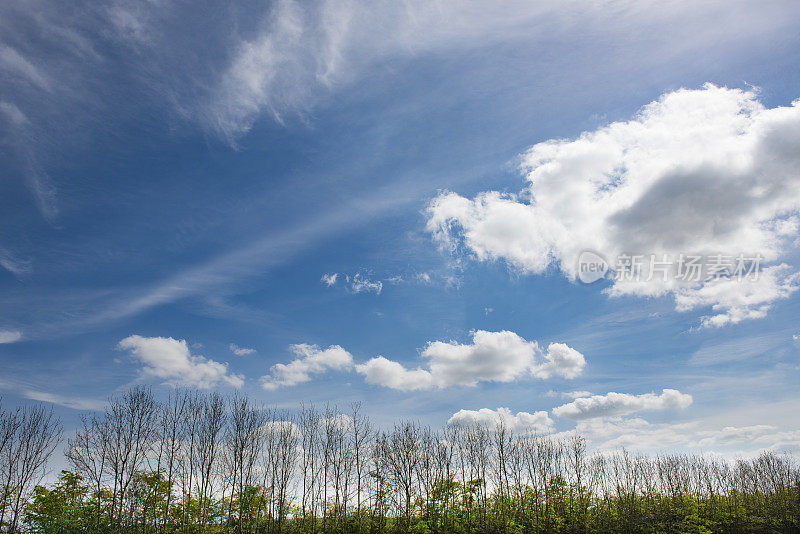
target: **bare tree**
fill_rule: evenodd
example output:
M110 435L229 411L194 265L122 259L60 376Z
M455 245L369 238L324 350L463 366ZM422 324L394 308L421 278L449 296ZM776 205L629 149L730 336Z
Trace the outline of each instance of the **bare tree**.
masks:
M365 468L368 464L369 459L367 455L371 449L370 445L373 438L374 431L370 419L361 412L361 403L356 402L351 405L352 432L351 439L351 445L353 453L355 480L356 509L358 529L358 534L362 533L362 521L363 517L362 508L362 501L364 489L364 484Z
M16 474L17 454L16 439L19 428L21 424L21 415L19 407L15 411L9 413L4 410L2 404L2 398L0 398L0 477L2 477L2 486L0 490L0 531L5 523L6 510L12 499L12 493L14 478Z
M378 441L381 459L386 473L393 486L400 492L401 498L399 502L400 514L403 518L405 532L410 529L415 482L415 476L420 458L421 446L420 437L421 433L420 428L415 422L405 421L395 425L392 432L382 434Z
M101 495L109 457L109 448L110 442L106 434L107 428L103 421L96 414L81 416L81 426L76 432L74 437L68 441L66 456L73 469L89 482L94 491L95 508L94 513L95 522L94 527L98 532L101 528L101 523L103 519L102 500Z
M177 390L169 396L167 400L161 408L160 416L159 437L160 446L163 453L163 461L159 466L159 472L165 471L168 488L168 492L163 511L161 530L166 530L169 521L173 494L173 487L176 481L176 477L179 467L181 449L186 433L186 427L185 423L191 396L189 390Z
M51 410L47 410L41 405L21 408L8 418L4 413L0 414L0 452L2 452L2 471L5 478L3 489L3 500L0 509L0 525L6 523L8 532L13 533L18 532L22 509L33 489L45 475L47 462L61 439L62 426ZM8 513L9 520L5 521Z
M289 502L289 488L297 458L299 433L293 419L287 412L280 417L278 424L273 426L277 434L276 445L276 461L274 465L274 481L277 506L277 532L281 533Z
M501 532L518 530L547 532L634 531L645 529L644 517L673 524L676 510L681 512L680 530L696 519L740 531L755 531L764 525L778 525L787 532L800 518L797 496L800 485L800 470L792 457L768 452L753 458L729 462L720 458L683 454L649 457L625 451L588 453L586 441L578 435L541 437L524 430L512 432L501 420L495 425L447 426L440 433L406 420L376 435L358 403L346 415L329 406L321 413L305 407L298 413L261 407L245 396L177 391L160 406L146 388L136 388L111 400L105 412L83 418L65 453L71 465L89 486L78 485L76 501L81 531L198 532L221 529L232 532L319 532L330 532L363 531ZM0 519L3 531L18 532L22 522L50 518L43 490L30 497L60 436L60 426L51 413L38 406L7 412L0 407ZM171 493L173 481L181 491L184 517L172 522ZM21 515L44 502L45 513Z
M301 505L304 525L311 521L312 534L316 527L316 492L319 464L316 460L318 449L319 421L320 416L312 404L307 407L302 406L298 420L302 453L301 467L302 471L302 486Z
M229 402L229 415L225 431L223 460L230 488L229 509L236 503L236 524L237 532L244 532L245 525L249 523L253 515L252 505L254 504L248 493L257 485L256 469L262 450L267 421L267 414L260 406L254 406L248 397L236 394Z
M194 480L198 503L198 518L200 531L203 532L207 526L210 504L213 494L214 479L221 449L221 438L226 419L225 400L218 392L213 392L196 396L193 400L191 408L198 416L194 430L191 452L192 459L191 463L197 470L197 474Z
M141 386L133 388L120 396L111 399L103 418L99 422L100 426L99 437L107 441L102 445L107 451L107 460L105 464L110 472L113 482L110 519L112 529L125 523L125 499L131 483L150 451L156 435L155 430L158 412L158 406L150 389ZM133 514L129 509L128 518Z

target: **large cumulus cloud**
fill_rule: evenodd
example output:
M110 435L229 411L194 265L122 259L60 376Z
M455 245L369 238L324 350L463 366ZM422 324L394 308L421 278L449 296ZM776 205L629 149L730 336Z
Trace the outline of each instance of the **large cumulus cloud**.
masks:
M765 108L754 90L731 89L708 84L697 90L683 89L671 92L642 108L632 120L613 123L570 140L556 139L538 143L522 156L522 167L529 185L516 196L488 190L470 199L449 191L441 194L429 205L428 231L451 248L465 251L479 261L502 260L523 273L537 274L555 265L569 280L576 280L579 257L584 250L597 251L613 266L616 258L627 255L644 255L640 276L615 280L607 290L610 295L674 296L679 310L709 309L702 324L715 326L763 316L775 302L798 290L798 273L786 256L796 245L800 199L800 100L789 106ZM699 279L679 279L677 269L680 256L760 258L758 280L719 279L706 269ZM655 272L646 260L654 256L669 262L668 273Z

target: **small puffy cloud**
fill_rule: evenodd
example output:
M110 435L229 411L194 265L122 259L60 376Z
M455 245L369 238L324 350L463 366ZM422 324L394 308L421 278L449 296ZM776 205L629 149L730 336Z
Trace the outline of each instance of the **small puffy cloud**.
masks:
M360 272L351 275L343 274L345 285L351 292L356 294L361 293L367 293L372 292L376 294L380 294L383 288L383 283L379 280L371 280L367 274ZM322 283L329 287L335 286L339 279L339 273L326 273L321 278ZM388 281L395 283L393 278Z
M575 420L581 420L630 414L635 412L677 409L683 409L692 404L692 396L673 389L664 389L660 395L653 393L634 395L612 392L602 395L596 395L578 398L571 402L553 409L554 415Z
M532 414L527 412L520 412L513 414L509 408L500 407L496 410L485 408L478 410L461 410L455 413L448 421L448 425L461 426L479 425L491 428L501 422L508 428L517 433L525 434L532 433L551 432L554 426L553 421L546 411L538 411Z
M22 339L22 332L18 330L4 329L6 330L0 330L0 344L7 344L14 343Z
M555 376L560 376L564 378L571 379L577 377L582 371L585 365L585 358L581 353L561 343L551 343L548 347L547 351L544 355L544 363L532 368L532 373L538 378L546 379Z
M357 372L365 377L367 383L383 386L403 391L427 390L436 386L432 375L429 371L421 369L407 370L402 364L387 359L382 356L377 356L362 364L356 365Z
M559 343L552 343L544 353L535 341L527 341L515 333L507 331L493 332L479 330L473 333L472 343L442 342L438 341L429 343L421 355L427 362L427 368L407 369L401 364L379 356L355 367L357 372L363 375L368 383L405 391L422 390L460 385L473 386L482 381L497 382L509 382L527 376L545 379L554 376L573 378L581 372L585 364L583 355L567 346Z
M644 261L637 278L616 278L606 290L610 296L673 296L679 311L712 309L713 314L703 319L702 326L711 327L763 317L777 300L784 299L798 290L797 266L780 263L797 247L796 232L800 200L800 99L785 107L766 108L759 102L757 92L706 85L700 90L675 90L646 106L630 121L616 122L570 140L554 139L536 144L522 156L522 166L529 184L518 196L488 190L470 199L451 192L442 193L429 204L427 230L454 252L463 251L480 261L502 260L522 273L539 274L555 266L570 280L576 280L581 252L596 251L614 267L620 257L635 255L667 261L667 270ZM714 279L707 267L701 276L677 277L680 255L731 258L762 258L758 280Z
M325 428L334 428L340 430L345 430L352 429L354 424L354 419L349 415L341 413L328 417L321 417L319 420L320 427Z
M245 356L255 354L257 351L251 348L240 347L233 343L228 346L231 352L238 356Z
M132 357L145 365L141 371L143 375L161 379L168 383L192 386L203 388L211 388L224 383L238 388L242 386L244 382L243 376L229 372L227 365L198 355L192 355L185 340L179 340L169 337L145 337L137 335L132 335L119 342L118 349L130 351Z
M274 435L279 435L285 433L292 435L300 435L301 431L297 424L290 420L275 420L266 422L261 428ZM298 451L302 451L302 446L298 444Z
M291 345L291 350L298 357L287 364L275 364L270 369L270 374L261 378L262 387L266 390L274 390L286 386L291 386L310 381L313 375L322 373L328 370L347 370L353 367L353 356L339 345L333 345L323 349L315 345L303 344Z
M355 275L346 277L347 282L350 284L350 288L353 293L372 292L376 294L380 294L383 288L383 285L381 281L375 281L371 280L365 275L361 273L356 273Z

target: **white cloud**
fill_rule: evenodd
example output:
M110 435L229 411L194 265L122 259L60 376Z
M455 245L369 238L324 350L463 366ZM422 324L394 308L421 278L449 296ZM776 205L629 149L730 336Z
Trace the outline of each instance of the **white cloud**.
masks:
M7 270L15 275L20 276L30 272L32 263L28 260L21 260L12 256L12 255L0 248L0 265Z
M287 364L275 364L270 369L270 374L261 378L262 387L267 390L275 390L283 386L291 386L310 381L313 375L322 373L328 370L347 370L353 367L353 356L339 345L333 345L323 349L315 345L301 344L291 345L291 350L299 357Z
M254 354L258 351L252 348L240 347L232 342L229 346L229 350L238 356L245 356Z
M367 276L357 272L355 275L346 277L347 282L350 283L350 288L354 293L373 292L376 294L380 294L382 290L383 286L382 282L370 280Z
M545 47L575 32L599 32L636 47L639 54L629 56L631 62L652 61L654 57L673 57L729 42L741 43L768 35L780 35L791 22L781 5L748 7L746 3L732 10L713 3L672 2L654 10L641 9L640 4L631 1L583 3L578 17L573 9L558 1L504 1L502 8L487 1L363 0L304 2L284 0L273 4L254 21L254 31L240 33L243 37L230 52L231 60L217 77L201 113L204 119L230 139L248 131L261 114L267 114L279 121L286 115L308 111L320 95L350 83L374 64L388 58L394 59L503 42L518 42L521 37ZM653 35L669 33L670 39L644 42L635 37L644 30Z
M588 397L592 395L590 391L581 390L566 392L558 392L554 390L551 390L547 392L546 391L545 396L553 398L555 397L559 397L575 399L584 397Z
M237 388L242 386L244 382L243 376L229 372L227 365L198 355L192 355L185 340L177 340L173 338L157 337L144 337L137 335L132 335L119 342L118 349L129 350L134 358L144 364L142 371L143 375L161 379L168 383L195 386L201 388L209 388L225 383Z
M35 86L46 91L50 91L51 87L51 83L47 76L42 73L38 68L16 50L8 46L4 46L0 45L0 67L23 77Z
M596 395L578 398L572 402L552 409L555 416L579 420L623 415L641 411L648 411L682 409L692 404L692 396L673 389L664 389L660 395L653 393L634 395L612 392L602 395Z
M262 112L280 121L286 113L305 111L320 92L350 81L371 63L384 57L413 54L426 50L450 46L454 42L468 42L489 32L510 36L513 30L526 31L525 21L554 10L556 2L535 5L525 2L504 10L490 9L482 2L441 2L433 5L425 1L398 2L326 1L313 3L286 0L274 3L252 38L240 41L232 54L232 61L219 77L219 83L213 88L204 114L213 127L230 138L249 130Z
M774 432L777 428L771 425L751 425L742 427L727 426L719 430L710 432L708 431L699 433L698 446L703 447L708 447L733 444L743 442L751 442L761 437L765 434Z
M345 430L353 428L354 420L350 415L341 413L328 417L321 417L319 420L320 427L324 428L329 425L332 428L336 428L340 430Z
M420 356L428 362L427 369L420 368L409 370L398 363L379 356L355 367L357 372L363 375L368 383L405 391L434 389L458 385L473 386L482 381L508 382L527 376L545 379L554 376L573 378L581 372L585 364L583 355L563 344L551 343L544 354L535 341L528 341L510 331L492 332L479 330L473 333L472 344L438 341L429 343Z
M102 400L67 396L36 390L25 390L21 392L26 398L33 400L50 403L72 409L84 411L99 410L105 406L106 402Z
M574 432L584 437L592 443L593 447L602 450L616 450L623 448L634 450L648 450L669 449L673 451L678 447L687 447L690 437L696 430L697 425L693 423L665 424L651 424L646 420L639 418L608 417L610 418L592 419L578 422Z
M362 364L355 365L357 372L363 375L367 383L383 386L403 391L426 390L436 386L433 376L429 371L423 369L407 370L399 363L387 359L382 356L377 356Z
M613 265L622 254L665 255L674 263L682 255L764 256L758 281L717 280L686 282L675 279L674 267L664 281L657 271L649 282L650 266L645 262L640 280L616 280L606 291L612 296L630 295L647 296L673 295L678 311L711 308L714 314L703 319L703 326L716 326L764 316L776 300L786 298L798 289L797 267L777 263L793 247L792 234L800 202L800 100L787 107L764 108L755 92L707 85L698 90L683 89L666 94L645 107L629 122L617 122L570 140L555 139L536 144L522 156L522 164L529 186L517 196L488 191L469 199L450 192L440 194L429 206L428 230L444 244L455 250L464 250L480 261L503 260L523 273L538 274L555 265L569 280L576 280L579 253L585 250L597 251Z
M9 102L0 101L0 110L14 125L23 125L30 122L26 115L15 105Z
M513 414L509 408L500 407L496 410L485 408L478 410L461 410L457 412L448 420L448 424L462 426L479 425L492 428L501 421L510 429L516 433L525 434L535 432L551 432L553 428L553 421L546 411L538 411L532 414L527 412L520 412Z
M343 274L346 286L353 293L367 293L372 292L376 294L380 294L383 288L383 283L378 280L371 280L367 274L360 272L351 275ZM339 273L327 273L322 275L321 282L330 287L334 286L339 279ZM390 278L390 282L394 283L396 281Z
M265 429L269 432L277 434L288 431L289 434L299 435L301 431L300 427L292 421L288 420L276 420L272 421L268 421L261 427ZM302 451L302 445L298 443L297 448L298 452Z
M713 365L743 360L764 355L776 350L785 340L785 334L768 333L749 336L741 336L733 338L728 338L725 342L714 341L703 344L691 357L689 361L690 365Z
M758 279L745 282L724 278L709 281L700 287L679 290L675 295L676 309L683 311L709 306L716 313L702 318L702 325L719 327L729 323L737 323L745 319L756 319L765 317L775 300L787 298L799 288L800 274L784 263L763 269L760 273Z
M570 379L578 376L582 371L585 364L585 360L582 354L562 343L551 343L548 347L547 351L544 355L545 362L538 366L532 368L532 373L538 378L546 379L555 376L559 376Z
M22 332L18 330L0 330L0 344L8 344L16 342L22 339Z
M589 440L594 448L601 450L618 450L622 448L639 451L669 450L673 452L677 449L734 453L737 457L747 451L754 452L769 450L785 452L800 450L800 431L780 428L763 424L717 427L706 422L697 420L679 423L651 423L641 418L609 417L611 418L585 420L578 423L574 431Z

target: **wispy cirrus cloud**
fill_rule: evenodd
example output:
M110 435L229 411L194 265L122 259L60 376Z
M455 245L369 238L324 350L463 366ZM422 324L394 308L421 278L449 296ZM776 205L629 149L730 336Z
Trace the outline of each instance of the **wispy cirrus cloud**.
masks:
M175 268L172 272L152 282L133 287L128 285L110 290L78 292L71 291L54 299L52 295L35 298L25 294L5 294L0 299L7 308L19 308L18 303L24 302L26 314L22 326L28 325L31 337L37 338L58 336L66 332L86 331L136 316L156 307L198 297L215 298L229 294L247 280L293 260L297 255L315 245L324 238L349 229L364 221L379 217L417 200L428 187L423 184L391 184L386 187L371 191L346 203L314 217L282 227L193 265Z
M632 28L668 28L685 34L670 43L670 50L662 50L654 43L651 55L671 55L684 48L731 38L724 32L698 32L695 19L725 20L733 34L744 36L763 32L765 26L778 26L788 22L754 12L748 16L739 9L722 9L713 5L698 6L688 2L674 2L655 10L643 10L634 2L583 4L579 17L562 3L554 1L536 2L512 1L499 10L494 4L482 0L429 2L414 0L401 3L383 0L343 2L321 1L304 3L289 0L270 5L258 20L251 35L234 41L230 58L202 101L197 114L223 137L233 140L250 130L255 122L265 115L282 122L289 114L305 114L322 95L354 81L372 65L387 59L457 49L470 49L482 44L530 36L533 28L544 43L555 35L574 30L628 34Z
M107 404L104 400L64 395L32 389L28 389L21 392L26 398L37 401L49 403L75 410L84 411L95 411L100 410Z
M97 410L102 409L105 405L105 401L95 398L59 393L52 391L43 391L38 383L38 380L11 378L0 378L0 390L12 393L31 400L49 403L71 409L78 410Z
M42 215L53 224L58 216L57 184L50 161L54 154L113 130L124 117L152 109L169 118L170 128L206 129L234 145L263 116L282 123L290 117L305 118L324 97L351 85L374 65L420 55L470 49L535 36L534 44L545 48L570 30L604 32L619 37L647 28L652 35L668 29L675 39L651 42L630 61L666 57L711 44L752 39L794 23L780 2L757 8L744 2L734 2L735 8L675 1L656 10L644 10L634 1L583 5L579 16L561 2L509 2L501 9L484 0L428 2L421 0L405 2L355 0L350 2L285 0L239 8L229 6L216 10L213 24L200 12L180 3L163 2L146 6L130 3L101 6L84 1L78 11L56 5L45 11L32 4L12 2L0 7L0 69L5 75L0 83L5 99L5 115L26 118L7 122L17 124L5 141L12 140L16 173L27 181ZM708 19L716 22L714 32L704 24ZM121 81L109 90L107 80Z
M18 75L34 86L46 91L51 91L51 81L48 76L40 71L40 69L13 47L6 45L0 45L0 68L6 70L12 75Z
M14 343L21 340L23 336L21 330L11 329L0 329L0 344L7 344Z

